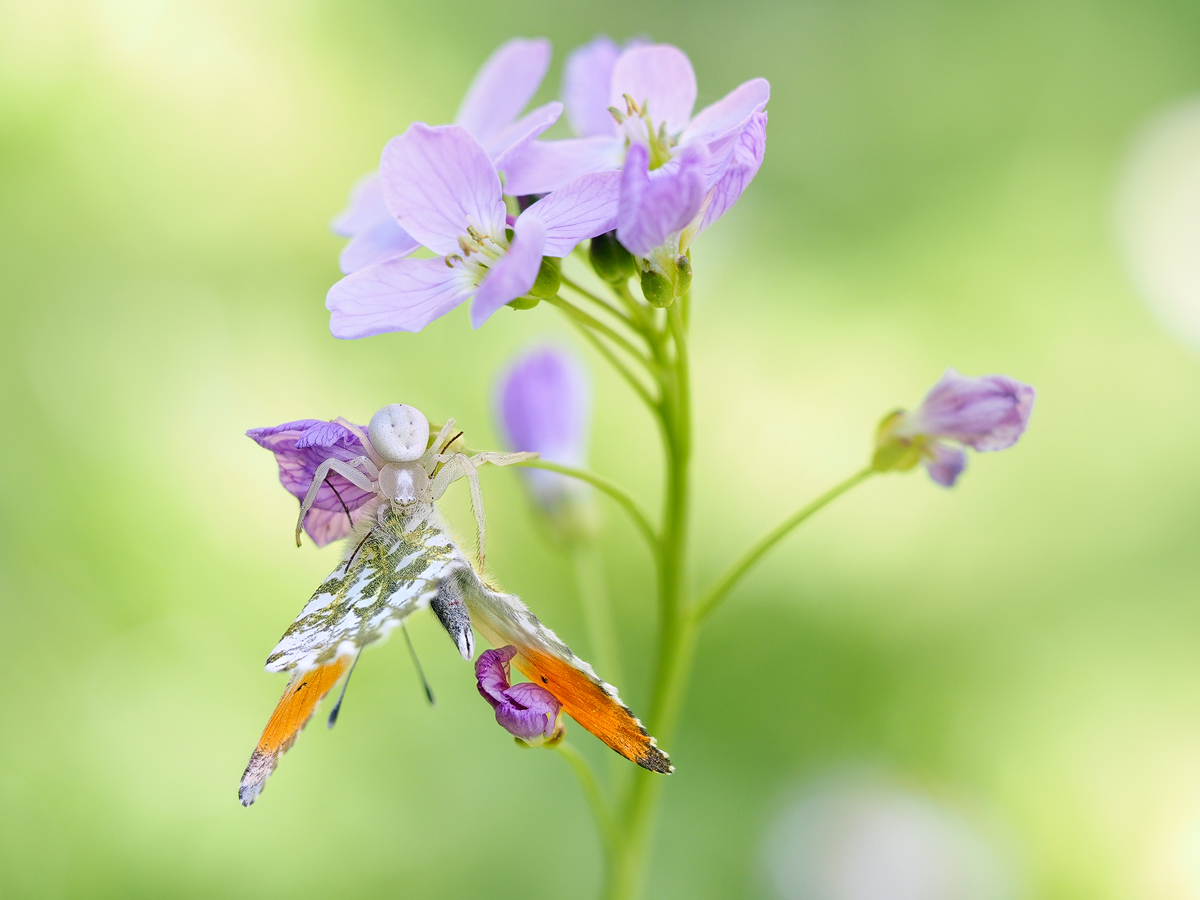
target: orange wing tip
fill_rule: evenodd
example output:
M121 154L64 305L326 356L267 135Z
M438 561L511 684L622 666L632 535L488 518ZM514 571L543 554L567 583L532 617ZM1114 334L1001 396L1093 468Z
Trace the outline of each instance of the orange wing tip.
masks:
M239 798L243 806L249 807L262 792L265 782L276 766L280 756L290 748L315 711L321 700L337 682L349 666L352 657L342 656L328 664L309 671L294 674L276 707L250 759L239 786Z
M647 733L643 725L620 700L614 688L601 680L581 661L568 661L533 647L520 647L513 664L531 681L545 688L559 700L565 712L583 727L625 758L651 771L666 774L673 772L668 755L657 747L655 739Z

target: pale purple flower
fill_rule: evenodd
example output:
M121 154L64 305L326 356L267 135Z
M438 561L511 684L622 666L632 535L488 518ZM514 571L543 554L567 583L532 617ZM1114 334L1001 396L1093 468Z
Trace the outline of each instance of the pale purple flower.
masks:
M942 377L929 391L918 408L910 412L901 411L886 417L881 425L877 441L876 467L884 470L911 468L919 458L935 482L948 487L953 486L965 467L966 459L962 446L983 452L999 451L1011 447L1026 430L1036 395L1035 388L1004 375L968 377L949 367Z
M305 419L276 426L251 429L245 433L258 444L274 453L279 467L280 480L286 490L301 501L306 494L318 467L327 459L334 458L345 461L368 454L362 440L367 430L340 419L332 421ZM319 490L312 508L305 519L304 528L317 546L324 546L349 534L360 510L374 497L373 493L362 490L337 473L331 471Z
M520 154L524 148L558 119L563 108L561 103L552 102L519 116L540 86L550 62L551 48L548 40L516 38L507 42L495 51L478 72L462 102L454 121L477 138L499 170L503 172L513 154ZM372 172L362 178L352 191L348 207L331 223L335 233L351 238L343 250L339 260L342 271L347 274L388 259L409 255L420 246L419 242L400 226L386 205L379 172Z
M760 77L746 82L693 117L692 112L697 91L694 72L684 52L670 45L639 45L628 48L613 61L614 45L602 38L572 53L564 88L568 117L583 137L557 141L534 141L513 158L508 170L508 190L515 194L534 194L546 192L584 173L625 167L647 172L647 180L679 177L673 168L681 163L692 169L701 161L702 206L674 231L683 232L696 219L681 241L683 245L727 211L756 174L765 152L765 107L769 97L769 83ZM677 220L695 204L691 193L692 173L685 174L688 196L666 210L651 209L650 214L660 220ZM671 200L675 192L664 189L656 198L661 206ZM627 211L622 199L622 218L631 219L636 213ZM607 101L601 86L607 76ZM637 146L646 149L644 157L636 153ZM615 117L606 107L619 111Z
M590 391L585 373L573 355L553 345L543 345L519 357L499 380L496 398L497 420L510 450L537 452L544 460L574 467L586 465L586 446L590 407ZM539 503L552 514L587 495L587 484L550 471L526 468L522 471Z
M529 744L539 745L562 734L560 717L562 705L550 692L538 685L530 683L511 684L509 663L517 651L512 645L482 652L475 663L478 690L482 697L494 708L497 722L511 734Z
M356 338L392 331L416 331L472 297L471 322L477 328L497 309L529 292L537 277L543 256L563 257L583 240L612 229L615 223L619 172L586 174L530 206L514 221L507 216L499 174L481 143L462 126L430 126L417 122L385 146L380 172L386 204L399 223L421 244L439 255L434 258L393 258L348 275L330 289L326 304L331 313L331 331L338 338Z

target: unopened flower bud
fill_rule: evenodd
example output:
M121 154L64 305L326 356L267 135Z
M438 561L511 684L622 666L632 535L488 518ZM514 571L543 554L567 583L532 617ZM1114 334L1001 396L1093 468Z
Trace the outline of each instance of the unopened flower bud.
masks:
M556 257L543 257L536 280L529 292L532 296L545 299L556 296L561 285L561 259Z
M618 283L627 281L636 271L636 265L633 257L625 247L618 241L614 232L608 232L590 239L589 258L594 271L603 279L609 282Z
M912 412L897 410L883 417L877 430L872 468L879 472L911 470L921 461L935 482L947 487L953 486L966 465L965 445L984 452L1006 449L1016 442L1027 426L1035 396L1034 388L1006 376L994 375L977 378L964 376L949 368L939 382L932 387L918 408Z
M674 299L674 287L667 277L654 270L646 270L641 273L641 285L643 294L648 303L655 307L664 308L670 306Z

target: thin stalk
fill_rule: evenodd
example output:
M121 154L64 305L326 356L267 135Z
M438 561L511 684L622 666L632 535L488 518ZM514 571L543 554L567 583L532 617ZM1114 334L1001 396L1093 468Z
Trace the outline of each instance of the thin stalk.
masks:
M626 490L607 478L591 471L567 466L541 459L524 460L514 465L544 469L587 482L609 496L624 508L651 548L656 557L659 539L654 528L636 500Z
M696 622L702 622L724 599L741 578L770 550L790 532L832 501L864 481L874 473L873 467L867 466L813 500L764 536L727 570L696 604L692 615Z
M561 274L561 282L576 293L600 307L628 326L637 330L637 327L629 315L607 300L575 282L566 276Z
M612 684L624 684L617 646L615 622L606 587L602 559L595 541L580 540L572 547L572 557L580 602L588 634L591 651L604 678Z
M606 803L598 780L590 765L574 746L564 740L554 747L568 763L578 778L596 823L598 832L605 851L606 858L610 857L616 835L616 825Z
M614 353L605 343L584 324L572 318L571 323L579 330L582 335L601 355L605 357L653 413L658 407L658 402L634 374Z
M624 337L615 331L609 326L559 295L544 300L557 307L570 317L586 326L596 333L603 335L632 357L644 365L651 375L656 375L655 364Z

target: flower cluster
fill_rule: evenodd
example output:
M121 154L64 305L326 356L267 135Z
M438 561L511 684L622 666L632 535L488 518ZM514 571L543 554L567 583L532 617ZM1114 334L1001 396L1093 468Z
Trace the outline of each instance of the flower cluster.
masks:
M694 115L697 82L687 55L671 45L632 44L623 50L601 37L569 56L561 103L553 102L521 115L544 76L551 55L547 41L516 39L500 47L477 74L452 125L414 124L384 147L379 170L356 185L349 208L333 222L335 230L351 238L340 259L345 276L326 297L334 336L354 339L391 331L416 331L470 299L473 326L477 328L504 304L524 308L558 293L558 261L585 240L607 235L633 256L647 302L664 307L683 295L691 282L690 244L733 205L760 168L765 148L769 83L754 78ZM578 137L555 141L537 140L565 110ZM433 257L410 255L423 246Z

